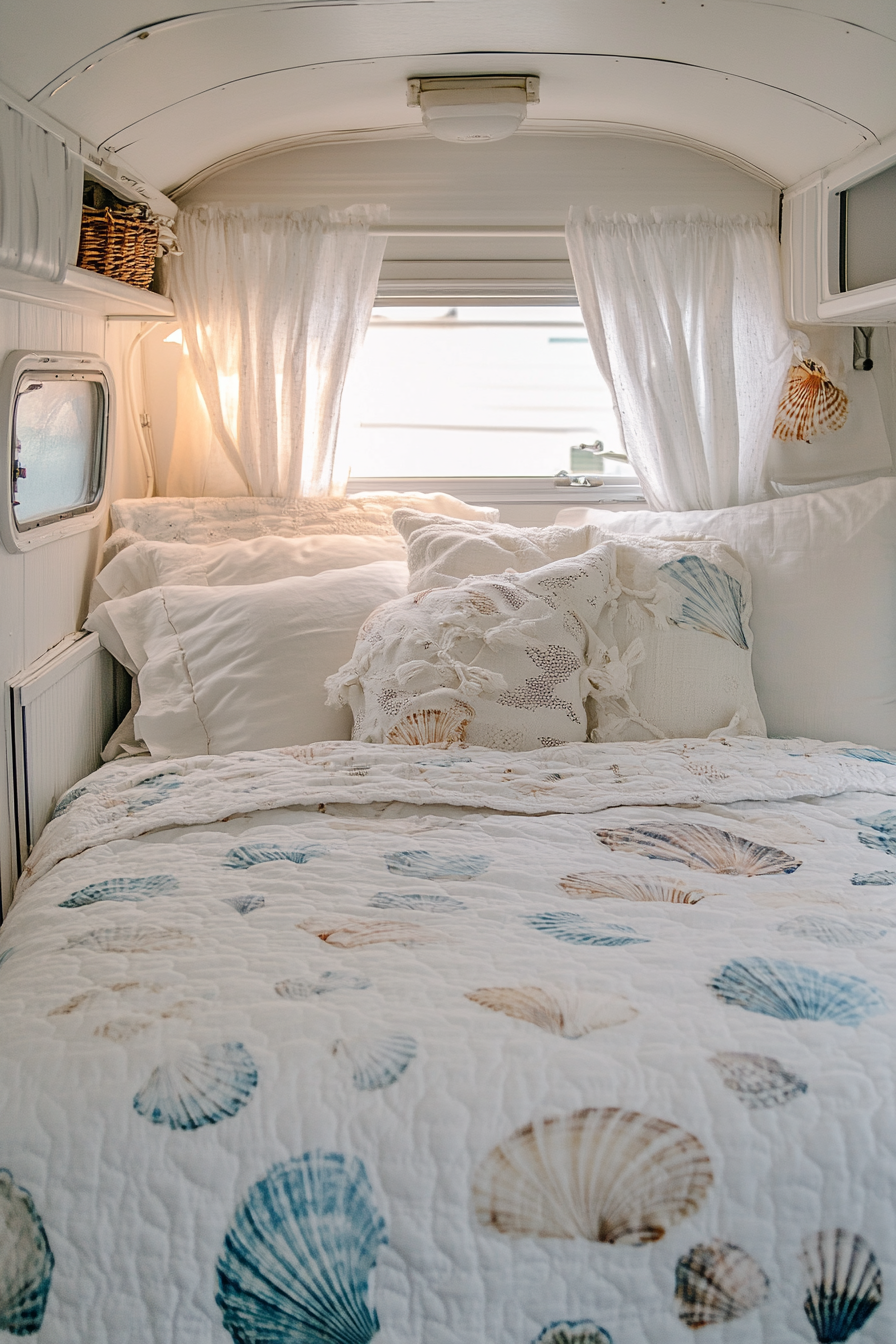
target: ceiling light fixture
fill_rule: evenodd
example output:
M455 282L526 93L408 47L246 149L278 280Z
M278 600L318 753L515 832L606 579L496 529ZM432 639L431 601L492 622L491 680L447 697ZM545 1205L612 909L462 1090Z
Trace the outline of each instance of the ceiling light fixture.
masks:
M527 114L527 104L539 102L539 77L522 75L475 75L412 78L408 80L408 105L421 107L424 125L439 139L457 143L483 143L507 138L519 129Z

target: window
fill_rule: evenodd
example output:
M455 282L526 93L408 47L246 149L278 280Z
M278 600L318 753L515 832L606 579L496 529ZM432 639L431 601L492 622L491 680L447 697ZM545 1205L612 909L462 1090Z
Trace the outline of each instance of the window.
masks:
M578 307L471 306L402 308L385 306L374 309L360 362L354 396L353 480L481 478L521 478L548 487L559 473L605 479L609 483L636 486L636 478L622 448L610 391L597 369Z
M91 355L62 356L16 351L7 359L0 382L0 392L7 411L8 491L7 507L0 515L4 543L9 550L21 550L93 524L90 516L100 505L104 491L108 446L111 376L103 363Z

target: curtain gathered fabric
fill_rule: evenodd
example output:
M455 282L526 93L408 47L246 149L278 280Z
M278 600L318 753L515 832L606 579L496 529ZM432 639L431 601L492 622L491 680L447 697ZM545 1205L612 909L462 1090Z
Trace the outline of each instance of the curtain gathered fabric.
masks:
M336 212L323 207L295 210L262 207L234 208L211 204L188 209L179 216L178 234L184 255L171 262L170 292L182 325L184 344L213 439L226 458L234 488L260 497L331 494L343 389L349 370L362 345L373 306L386 238L369 236L369 225L384 218L384 208L359 206ZM207 463L172 462L174 478L208 479ZM182 460L188 450L180 425L175 448ZM210 454L210 443L195 442L199 457Z
M602 217L592 209L572 208L566 227L568 250L583 317L598 367L612 390L626 450L652 508L669 510L714 509L768 498L765 467L776 410L794 349L783 311L777 239L762 222L739 219Z

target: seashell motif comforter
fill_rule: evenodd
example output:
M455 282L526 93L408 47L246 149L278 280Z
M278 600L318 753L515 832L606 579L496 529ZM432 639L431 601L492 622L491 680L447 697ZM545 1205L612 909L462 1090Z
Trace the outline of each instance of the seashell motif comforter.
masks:
M759 1344L896 1338L896 754L841 744L743 739L573 746L523 753L346 744L105 767L65 795L34 853L0 937L0 1336L31 1336L46 1344L463 1344L673 1344L693 1338Z

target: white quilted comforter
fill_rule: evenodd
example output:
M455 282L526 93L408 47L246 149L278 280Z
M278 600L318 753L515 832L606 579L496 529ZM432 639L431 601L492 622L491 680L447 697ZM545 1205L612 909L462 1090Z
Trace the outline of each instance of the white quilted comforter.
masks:
M579 746L520 754L338 744L210 758L106 766L65 797L33 856L0 939L0 1331L49 1344L390 1344L676 1344L706 1325L708 1339L754 1344L896 1339L896 754L838 744L744 740Z

